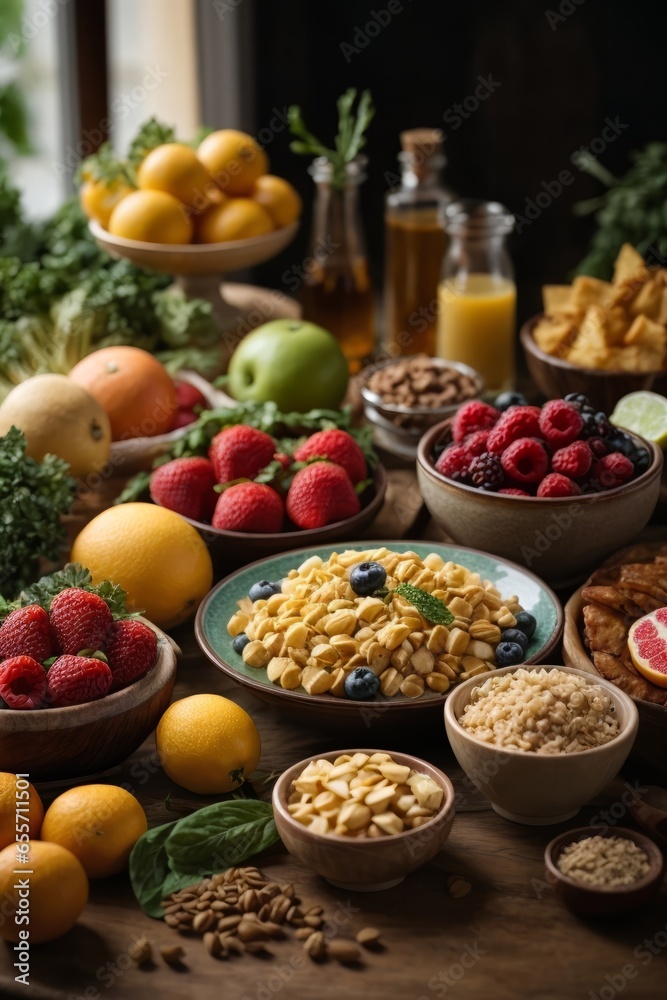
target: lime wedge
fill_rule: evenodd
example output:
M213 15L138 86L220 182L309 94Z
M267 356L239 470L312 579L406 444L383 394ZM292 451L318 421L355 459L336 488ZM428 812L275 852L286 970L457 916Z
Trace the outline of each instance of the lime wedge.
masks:
M624 396L617 404L610 418L612 424L633 432L655 443L661 447L667 446L667 398L649 391L638 391Z

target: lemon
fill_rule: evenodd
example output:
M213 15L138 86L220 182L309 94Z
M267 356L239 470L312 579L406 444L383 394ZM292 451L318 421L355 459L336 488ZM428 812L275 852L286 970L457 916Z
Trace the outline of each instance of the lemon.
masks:
M50 941L67 932L76 922L87 903L89 887L88 878L79 860L68 850L59 845L40 841L26 842L28 863L25 867L25 873L17 876L17 847L13 844L0 851L0 897L3 901L3 918L0 922L0 937L13 942L20 941L20 931L29 929L29 945ZM25 892L18 884L18 877L29 881L29 923L19 923L18 917L25 913Z
M624 396L617 404L610 418L612 423L656 443L661 448L667 446L667 399L659 394L648 391L638 391Z

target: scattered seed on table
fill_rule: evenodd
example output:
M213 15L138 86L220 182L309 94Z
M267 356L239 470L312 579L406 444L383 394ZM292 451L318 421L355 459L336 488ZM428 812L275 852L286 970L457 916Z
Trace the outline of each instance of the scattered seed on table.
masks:
M146 936L142 936L135 940L128 950L131 959L139 966L152 963L153 957L152 945Z
M372 947L378 943L381 933L377 928L369 927L365 927L356 934L356 941L364 947Z
M465 897L470 893L472 886L470 882L458 876L450 876L447 880L447 887L450 897L457 899Z
M185 950L179 945L175 944L173 945L164 945L160 947L160 953L165 963L172 967L176 968L182 966L185 955Z

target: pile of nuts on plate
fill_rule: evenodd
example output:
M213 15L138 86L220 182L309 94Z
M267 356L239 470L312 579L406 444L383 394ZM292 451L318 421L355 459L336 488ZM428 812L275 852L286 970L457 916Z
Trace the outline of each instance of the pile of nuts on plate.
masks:
M365 386L386 404L410 408L435 409L463 402L477 395L478 387L474 379L455 368L443 365L436 359L424 354L399 360L394 363L380 367L368 379ZM389 417L397 426L404 426L411 420L410 415L396 414Z

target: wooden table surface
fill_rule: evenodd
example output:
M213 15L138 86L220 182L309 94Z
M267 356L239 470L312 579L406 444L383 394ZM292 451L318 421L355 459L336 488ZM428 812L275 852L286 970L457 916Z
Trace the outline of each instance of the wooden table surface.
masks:
M430 760L449 774L455 784L457 814L448 844L435 860L391 890L375 893L352 893L332 887L277 847L256 862L273 880L294 882L299 896L309 905L321 904L346 938L368 924L382 929L383 951L364 953L363 965L352 969L331 961L319 966L311 962L296 939L274 942L270 959L251 956L221 962L208 956L199 938L181 938L167 926L146 916L135 901L126 875L91 883L91 900L76 926L61 939L32 949L30 987L15 983L11 947L0 949L0 996L55 1000L88 1000L196 998L234 1000L394 1000L432 1000L452 996L488 1000L599 1000L666 997L667 897L664 887L658 902L642 912L606 921L577 919L562 906L544 880L543 855L545 844L562 830L581 826L612 808L617 823L630 823L622 805L626 783L648 780L631 766L577 817L557 827L524 827L499 818L464 776L445 741L444 726L410 737L397 731L389 749L404 749ZM226 679L198 650L190 624L172 633L182 648L175 699L197 692L215 692L232 698L251 712L262 736L262 771L279 772L308 755L348 745L344 732L336 735L291 722ZM128 787L142 802L152 827L214 801L185 792L166 778L157 761L152 736L126 763L101 779ZM423 514L413 472L392 471L387 502L371 533L377 537L440 537ZM159 960L153 969L136 969L127 954L133 940L145 933L157 946L178 941L187 949L187 968L176 972ZM461 876L473 886L466 897L452 899L446 886L451 875ZM255 788L261 797L270 797L269 782ZM43 790L47 803L57 794L58 788ZM371 725L366 745L374 745Z

